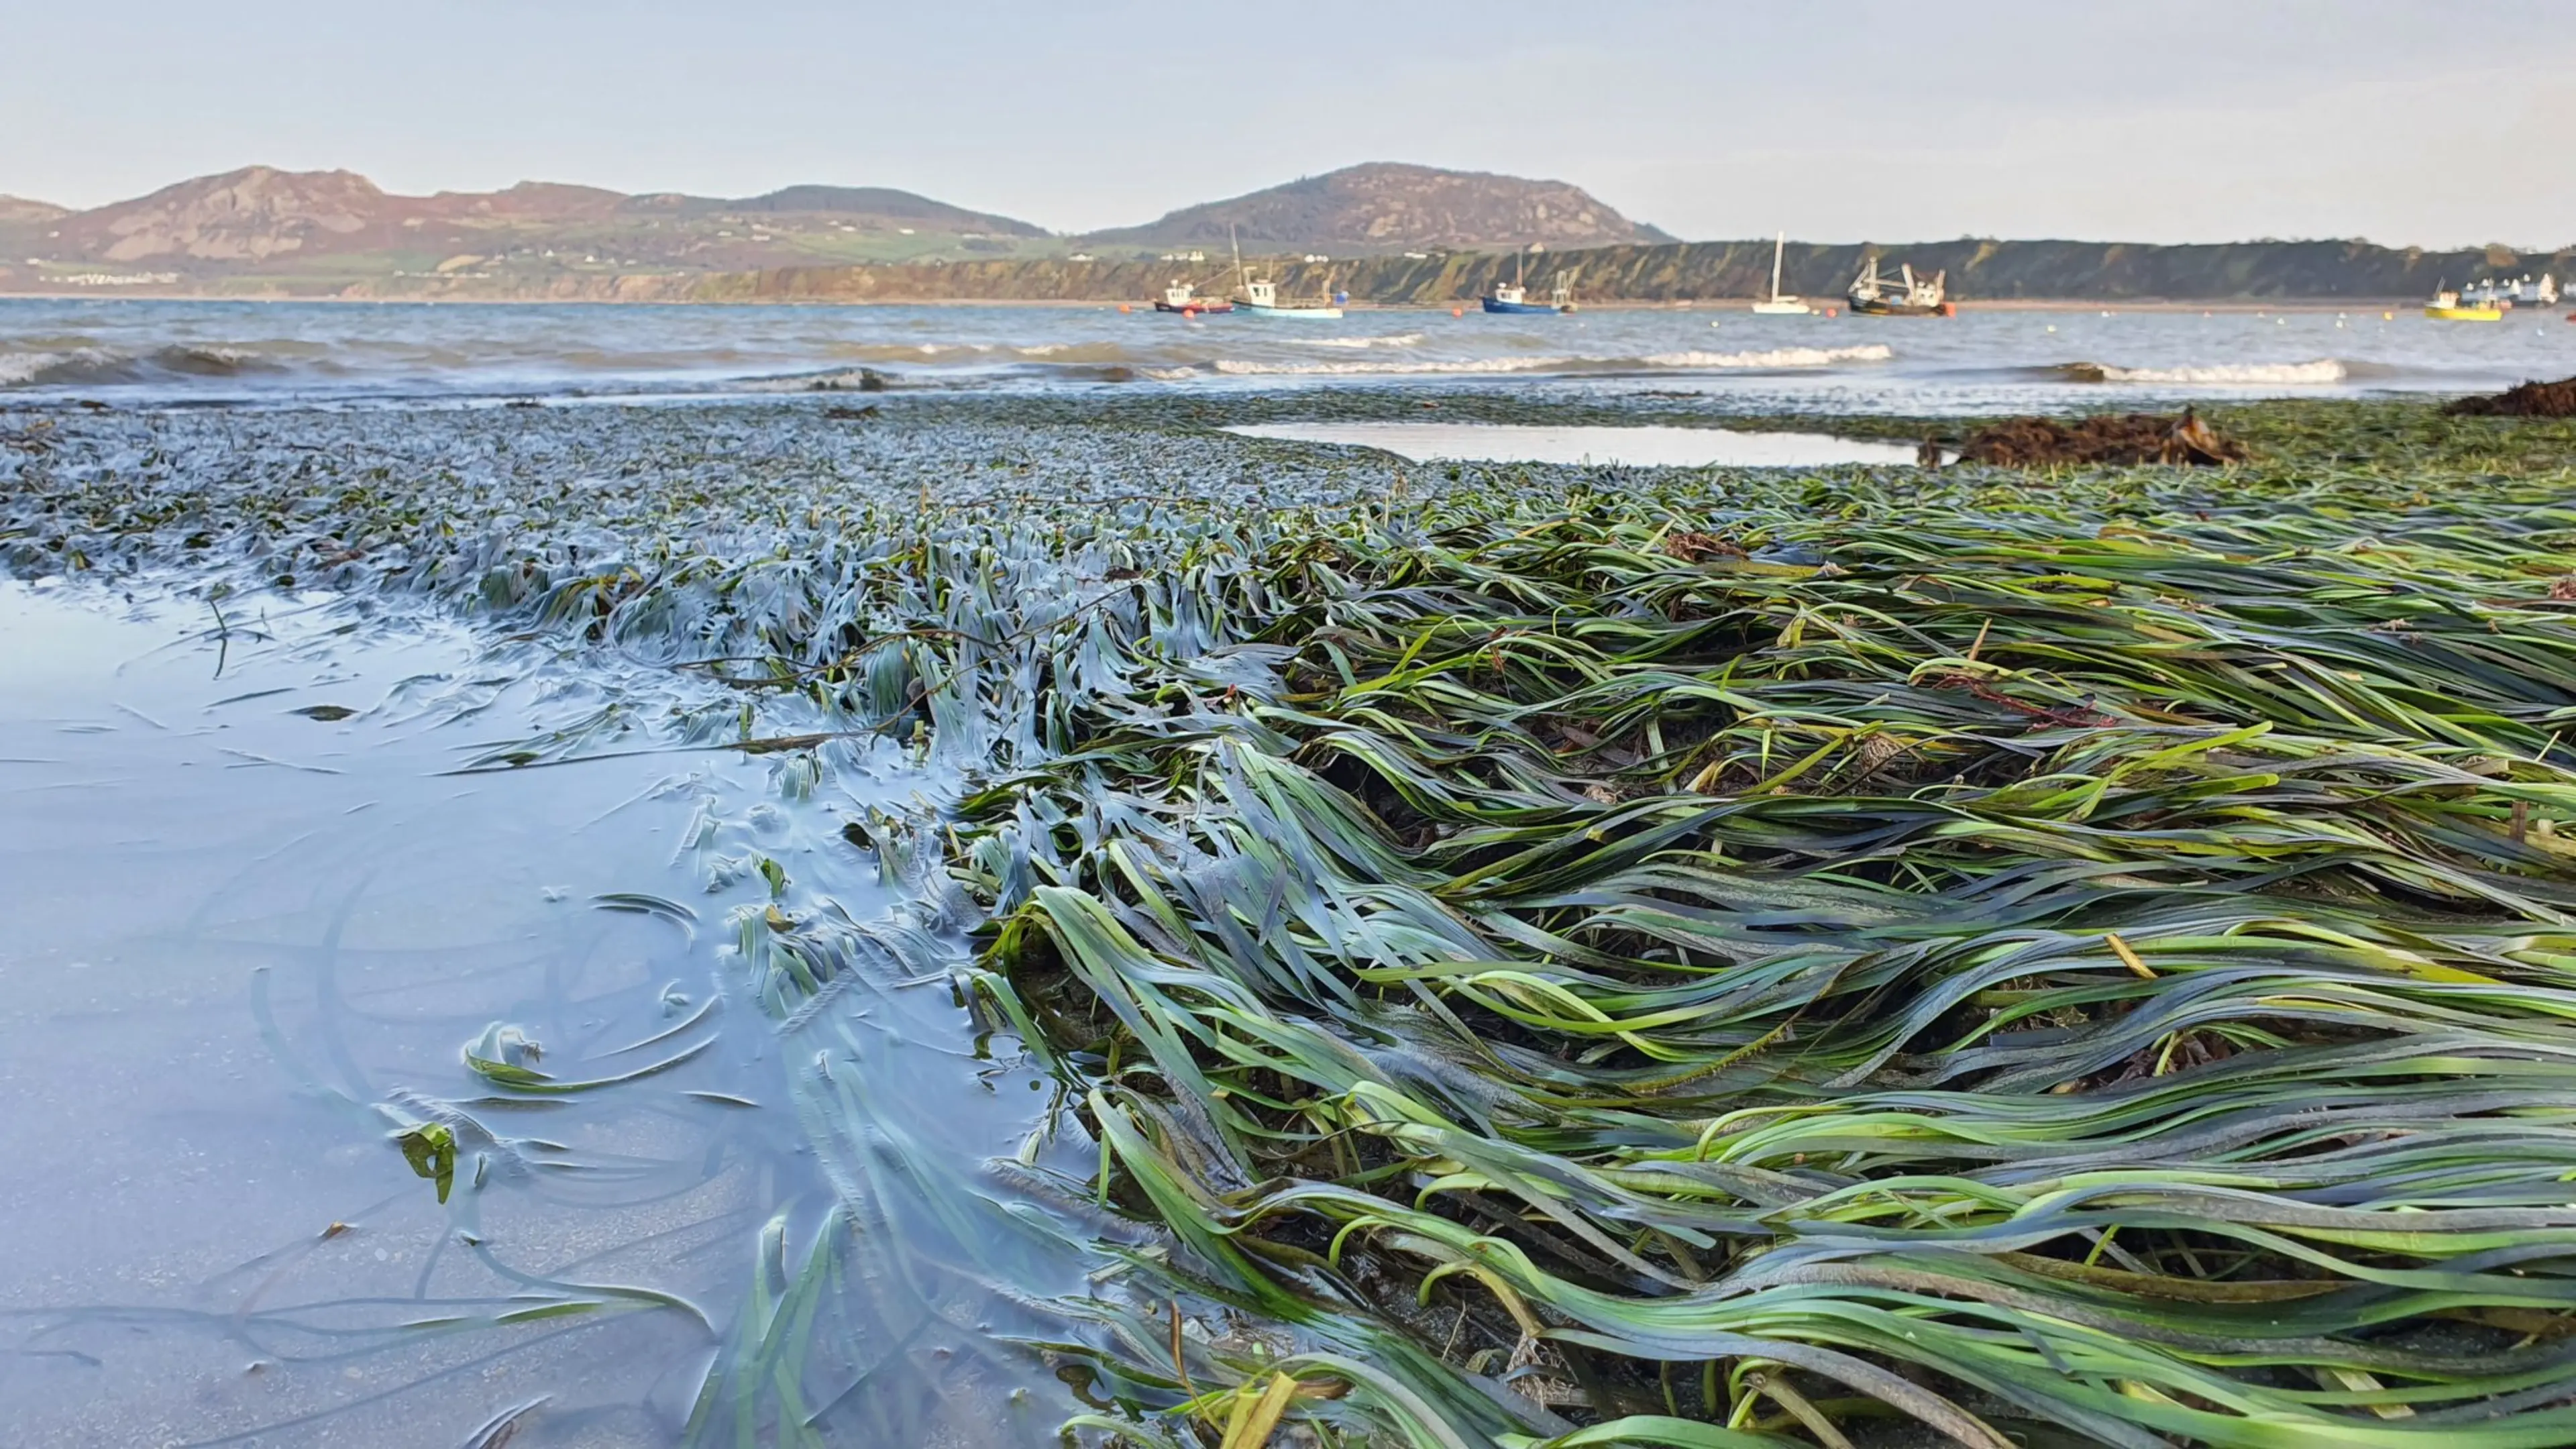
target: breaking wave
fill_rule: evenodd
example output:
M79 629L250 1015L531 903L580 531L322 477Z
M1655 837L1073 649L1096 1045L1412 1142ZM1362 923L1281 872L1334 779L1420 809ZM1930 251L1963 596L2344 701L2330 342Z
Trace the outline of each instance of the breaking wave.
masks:
M229 378L288 370L282 362L240 350L222 347L170 345L135 354L91 346L61 351L0 353L0 388L43 388L129 385L189 378Z
M873 368L855 367L745 379L730 384L734 390L757 393L774 392L784 393L801 392L874 391L891 386L892 377Z
M2346 380L2352 373L2345 363L2332 358L2296 363L2224 364L2162 368L2127 368L2088 362L2069 363L2056 370L2062 375L2077 381L2116 384L2291 386L2331 385Z
M1643 361L1657 367L1710 369L1789 368L1830 366L1838 363L1887 361L1893 357L1893 350L1883 343L1837 348L1787 348L1748 352L1723 353L1692 351L1657 354L1646 357Z
M1626 357L1515 356L1449 360L1312 362L1221 359L1209 365L1215 373L1228 376L1415 375L1486 375L1537 372L1616 372L1646 370L1728 370L1808 368L1890 360L1894 351L1883 343L1839 348L1789 348L1733 353L1689 351Z
M1281 375L1401 375L1424 374L1498 374L1565 369L1580 365L1583 360L1564 357L1496 357L1464 360L1409 362L1302 362L1219 359L1208 365L1217 374L1231 376Z
M1399 335L1364 337L1314 337L1285 339L1297 345L1326 348L1362 350L1377 348L1399 348L1417 346L1425 340L1424 333L1408 333Z

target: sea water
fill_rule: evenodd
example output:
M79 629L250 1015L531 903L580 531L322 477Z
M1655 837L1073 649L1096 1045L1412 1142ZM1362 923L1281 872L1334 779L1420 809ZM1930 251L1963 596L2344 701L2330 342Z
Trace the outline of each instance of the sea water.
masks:
M779 306L186 302L0 299L0 399L258 403L680 394L736 396L880 386L947 390L1208 389L1505 384L1554 395L1669 388L1749 411L1983 412L2260 396L2486 389L2576 372L2576 330L2550 311L2492 324L2437 323L2412 310L1971 309L1954 318L1767 317L1727 304L1509 317L1431 309L1355 310L1339 323L1283 322L1236 315L1192 319L1110 306Z

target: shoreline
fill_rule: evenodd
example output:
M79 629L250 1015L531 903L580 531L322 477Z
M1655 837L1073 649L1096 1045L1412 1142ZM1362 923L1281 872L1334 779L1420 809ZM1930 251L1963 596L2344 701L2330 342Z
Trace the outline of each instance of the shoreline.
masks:
M339 295L287 296L122 289L111 291L0 291L0 302L176 302L210 304L397 306L532 306L818 308L938 307L1042 310L1151 308L1151 299L1001 298L866 298L514 297L456 296L358 297ZM1959 312L2037 312L2278 313L2412 312L2424 306L2422 299L2362 298L2238 298L2225 300L2018 298L2014 299L1955 299ZM1719 297L1678 301L1614 300L1578 302L1576 312L1747 312L1755 297ZM1473 298L1445 304L1351 302L1343 305L1351 312L1444 314L1476 304ZM1853 315L1839 302L1823 302L1811 320L1846 320ZM2556 317L2556 308L2535 308L2534 316ZM1826 318L1820 307L1834 307L1838 316Z

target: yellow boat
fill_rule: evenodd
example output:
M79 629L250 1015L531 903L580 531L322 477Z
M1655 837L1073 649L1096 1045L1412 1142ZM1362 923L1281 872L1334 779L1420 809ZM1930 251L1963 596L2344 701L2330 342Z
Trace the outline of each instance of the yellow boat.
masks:
M2492 304L2464 303L2460 293L2441 289L2424 308L2424 315L2429 319L2459 321L2501 321L2504 317L2504 310Z

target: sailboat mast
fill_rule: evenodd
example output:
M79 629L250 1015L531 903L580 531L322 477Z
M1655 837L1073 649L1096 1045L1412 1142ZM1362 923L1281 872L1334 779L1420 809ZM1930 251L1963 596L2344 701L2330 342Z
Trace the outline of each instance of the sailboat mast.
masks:
M1781 231L1775 242L1775 261L1771 296L1776 301L1781 297L1782 269L1782 260L1785 248L1785 231Z
M1241 257L1235 224L1229 223L1229 241L1238 274L1238 287L1248 290L1248 282Z

